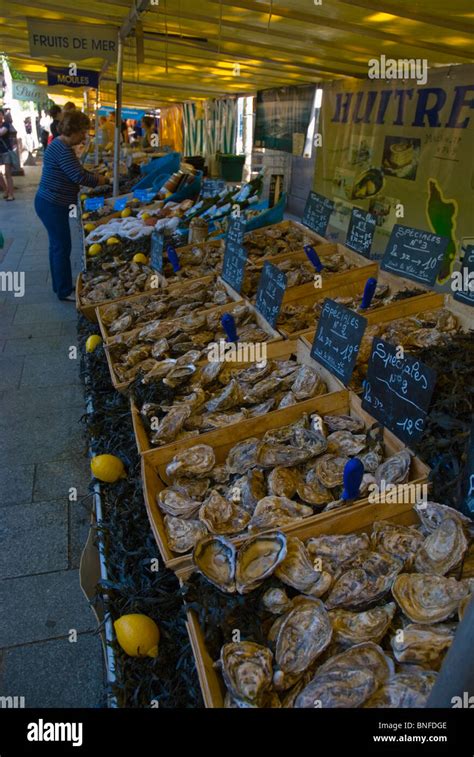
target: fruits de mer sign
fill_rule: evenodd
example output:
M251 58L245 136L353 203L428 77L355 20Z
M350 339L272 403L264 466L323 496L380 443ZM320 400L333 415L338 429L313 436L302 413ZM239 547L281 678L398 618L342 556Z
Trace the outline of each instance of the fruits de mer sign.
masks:
M59 85L69 87L73 87L92 88L97 89L99 85L99 72L87 69L77 69L75 74L71 74L70 67L59 67L47 66L47 78L48 86L54 86Z
M30 55L38 58L57 56L75 61L80 59L99 58L113 62L117 60L118 38L118 29L104 25L90 24L74 24L31 19L27 19Z

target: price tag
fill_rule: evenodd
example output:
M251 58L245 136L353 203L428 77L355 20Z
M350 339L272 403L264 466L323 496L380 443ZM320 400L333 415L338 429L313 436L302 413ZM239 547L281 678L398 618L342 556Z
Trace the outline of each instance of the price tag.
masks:
M162 273L163 269L164 234L158 232L154 230L151 236L150 259L150 264L153 269L161 273Z
M242 217L235 218L231 217L229 223L226 239L224 257L222 269L222 278L239 293L242 286L247 258L247 252L243 245L244 228L245 223Z
M421 438L436 380L436 372L417 359L407 355L403 358L397 357L397 347L379 338L374 338L371 355L369 360L367 376L363 384L363 392L362 407L409 446Z
M226 244L234 244L242 246L244 237L245 225L245 220L242 216L236 217L230 216L228 224L228 229L226 237Z
M401 225L395 224L380 265L381 269L397 274L430 287L434 286L449 243L448 239L429 232Z
M223 180L207 179L202 182L202 186L200 195L200 199L211 198L216 196L223 191L226 187L226 182Z
M325 299L311 351L311 357L323 365L346 385L350 381L357 357L361 340L367 324L367 319L328 298Z
M127 203L127 199L128 198L125 197L121 198L117 198L115 202L113 207L114 211L121 211L126 208Z
M466 249L460 271L454 272L451 276L452 281L451 285L454 293L453 298L467 305L474 306L474 245L469 245Z
M302 223L321 236L325 236L330 216L334 208L334 201L331 200L317 193L311 191L308 197L303 216Z
M267 321L275 328L278 320L281 306L286 288L286 274L276 266L266 260L261 274L256 299L256 308Z
M138 189L133 191L133 197L137 199L141 202L150 202L155 197L156 193L155 191L148 189Z
M104 206L105 200L103 196L99 197L93 197L85 199L84 206L86 211L92 211L100 209Z
M376 217L369 213L358 208L353 207L346 239L346 246L370 259L370 253L376 226Z

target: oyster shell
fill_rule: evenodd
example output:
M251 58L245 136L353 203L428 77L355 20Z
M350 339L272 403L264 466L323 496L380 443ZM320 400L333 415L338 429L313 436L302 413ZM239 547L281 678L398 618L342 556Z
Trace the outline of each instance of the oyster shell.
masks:
M193 561L195 566L203 576L219 589L228 593L234 593L236 590L235 579L236 551L234 545L224 537L220 536L210 536L202 539L196 543L193 552Z
M277 569L281 562L285 559L287 552L287 540L284 534L280 532L270 532L255 536L244 543L237 552L236 565L236 589L241 594L248 593L258 586Z
M248 513L252 515L259 500L266 496L266 484L264 475L262 471L258 469L252 469L244 476L235 480L231 487L232 493L232 498L237 495L236 499L239 503Z
M157 496L157 503L160 510L174 517L189 518L196 513L199 508L200 503L191 499L185 494L178 491L173 487L167 487L159 492Z
M323 418L330 432L345 430L354 433L359 433L365 430L365 425L363 421L355 417L344 415L325 415Z
M366 609L385 596L392 586L394 579L402 568L402 563L396 559L377 553L360 553L347 567L343 568L344 572L336 580L326 601L327 609L339 608L353 610Z
M178 474L185 477L200 477L211 471L215 464L215 457L213 448L204 444L199 444L183 450L177 453L166 467L166 474L169 478L173 478Z
M184 553L192 550L197 542L206 536L206 528L200 520L190 519L185 519L181 517L174 517L169 515L165 515L164 520L168 543L171 550L178 553Z
M317 371L312 367L305 365L301 365L291 386L291 389L297 401L301 401L325 393L327 389L326 385Z
M364 471L367 473L375 473L378 468L382 462L383 458L383 454L374 448L367 451L367 452L358 455L358 458L362 463L364 467Z
M300 477L299 472L290 468L280 466L276 466L269 474L267 479L268 491L270 495L280 496L290 498L296 493L297 488Z
M266 468L277 466L282 466L287 467L298 464L307 460L311 453L304 449L276 443L261 442L258 447L257 452L257 465Z
M323 565L326 558L331 564L340 564L356 556L359 552L367 550L370 544L370 538L366 533L360 534L336 535L324 535L316 537L310 537L306 543L306 547L310 554L315 557L319 557L323 559Z
M331 501L332 496L329 490L324 487L316 478L312 483L299 483L297 487L297 494L303 501L313 505L324 505Z
M238 383L234 378L227 385L219 394L208 401L205 406L208 411L211 412L227 410L241 404L243 398L243 394Z
M453 641L456 624L446 624L440 623L432 626L415 624L409 624L395 634L390 641L395 658L398 662L419 664L430 669L437 669L445 653Z
M332 657L319 668L311 681L301 692L295 700L295 708L314 708L317 702L320 707L353 708L360 707L381 686L388 682L394 671L393 664L380 647L370 641L352 647L346 651Z
M171 408L167 414L162 418L152 436L150 441L154 444L170 442L174 440L179 432L181 431L187 418L191 415L191 409L185 405Z
M388 521L376 521L373 525L371 540L372 548L375 550L402 560L406 568L411 567L414 559L424 540L423 535L415 527L399 525Z
M436 678L436 673L432 671L418 671L411 673L398 673L376 691L364 704L364 708L424 708L429 695Z
M328 447L328 451L333 454L339 454L346 457L358 455L367 445L366 435L364 434L357 435L346 430L334 431L327 437Z
M315 471L319 481L324 486L328 488L333 488L342 484L343 482L343 478L344 468L349 458L341 457L331 454L325 454L316 461L315 466Z
M272 663L272 655L269 649L253 642L245 641L237 643L227 643L222 647L219 661L224 681L231 696L238 706L244 706L259 707L263 706L265 695L271 687L273 674Z
M468 547L468 542L465 535L463 526L459 520L452 518L447 518L430 534L425 539L415 559L415 569L421 573L434 573L438 575L444 575L461 564Z
M350 646L361 643L370 641L378 644L384 637L390 625L396 610L396 606L394 601L383 606L378 606L363 612L357 613L344 610L330 610L329 615L333 628L334 636L334 640L345 646Z
M257 451L260 441L258 438L250 438L236 444L235 446L231 448L228 454L226 462L227 467L230 473L241 473L257 465L256 459L257 457Z
M453 519L459 522L465 529L466 533L470 533L473 526L472 520L458 511L446 505L431 501L415 503L414 508L425 530L430 534L439 527L444 520L449 519Z
M309 452L311 457L315 457L323 453L327 448L327 440L323 433L315 430L297 427L294 433L294 443L296 446Z
M298 537L287 536L287 553L285 558L275 570L275 575L284 583L298 590L303 594L307 594L315 597L319 597L326 593L332 582L332 577L330 573L314 570L313 565L302 541Z
M411 454L405 449L402 450L386 459L377 469L374 474L377 486L380 488L383 481L386 485L404 483L408 478L411 462Z
M277 588L269 588L264 594L262 598L262 603L266 610L275 615L280 615L287 612L291 608L292 604L284 589Z
M199 509L199 518L205 525L211 534L235 534L243 531L246 527L250 520L250 514L235 502L226 499L216 490L212 490Z
M190 499L201 500L205 497L210 485L210 478L195 479L193 480L177 475L174 479L173 484L173 488L179 492L188 496Z
M264 530L270 528L286 526L293 523L297 520L307 517L313 514L312 508L298 503L285 497L267 496L260 500L255 509L248 527L248 531L257 530Z
M264 433L263 440L264 442L281 444L281 443L293 441L295 432L297 428L307 428L308 426L307 416L303 415L298 421L279 428L270 429Z
M448 578L436 575L414 573L412 574L403 573L396 578L392 588L392 593L398 605L412 622L420 624L431 624L445 620L457 610L460 601L470 593L469 579L458 581L453 578Z
M292 609L285 615L276 640L275 657L277 665L284 674L295 675L302 674L327 647L331 641L332 629L328 614L320 600L314 598L298 597L294 600Z

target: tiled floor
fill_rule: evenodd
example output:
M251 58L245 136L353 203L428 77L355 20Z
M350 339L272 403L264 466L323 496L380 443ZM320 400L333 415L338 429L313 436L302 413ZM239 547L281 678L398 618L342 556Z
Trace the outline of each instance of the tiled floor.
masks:
M6 241L5 252L0 249L0 271L25 271L25 293L22 298L0 289L0 523L0 696L25 696L25 707L105 707L101 641L96 633L96 620L79 586L79 561L88 533L91 502L88 487L90 477L85 445L79 420L84 411L78 360L69 359L68 348L76 344L76 314L74 303L60 303L51 291L46 232L34 212L33 201L40 173L39 167L25 168L26 176L15 179L17 201L7 204L0 198L0 228ZM76 276L81 266L78 233L73 223L73 269ZM77 489L77 502L70 502L68 497L71 486Z

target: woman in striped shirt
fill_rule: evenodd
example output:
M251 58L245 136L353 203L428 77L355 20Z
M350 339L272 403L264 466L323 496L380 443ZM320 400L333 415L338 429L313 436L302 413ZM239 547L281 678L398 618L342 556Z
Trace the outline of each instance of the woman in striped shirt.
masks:
M90 125L89 118L79 110L72 110L64 114L59 126L60 134L48 147L45 153L41 180L35 200L35 210L47 230L49 238L49 258L53 290L60 300L75 301L71 295L74 288L70 261L71 247L71 237L69 225L71 206L75 206L80 185L91 187L108 183L107 179L97 174L84 170L74 151L74 146L84 142Z

